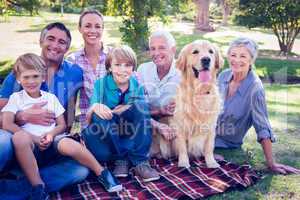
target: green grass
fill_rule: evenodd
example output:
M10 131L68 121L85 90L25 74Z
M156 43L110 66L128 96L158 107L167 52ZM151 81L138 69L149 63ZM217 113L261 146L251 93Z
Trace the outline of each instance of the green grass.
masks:
M272 84L274 85L265 84L267 102L270 120L275 134L276 134L277 142L273 144L273 154L276 160L281 163L288 164L295 167L300 168L300 96L300 85L286 85ZM224 155L225 159L240 164L249 164L263 176L263 179L253 186L241 191L231 191L220 195L216 195L207 199L213 200L234 199L238 200L243 199L247 199L252 200L257 199L261 200L270 199L276 200L283 199L300 199L300 175L290 175L286 176L280 175L275 175L266 171L265 167L264 158L260 144L256 142L255 130L251 129L245 140L245 142L241 150L217 150L217 153Z
M6 77L6 76L11 70L13 63L13 61L11 60L6 60L4 61L0 61L0 67L1 65L0 70L0 77L1 79Z
M300 62L298 61L282 60L278 60L263 58L261 58L256 61L257 73L261 76L269 76L273 74L274 75L280 76L280 74L284 74L296 76L300 76Z

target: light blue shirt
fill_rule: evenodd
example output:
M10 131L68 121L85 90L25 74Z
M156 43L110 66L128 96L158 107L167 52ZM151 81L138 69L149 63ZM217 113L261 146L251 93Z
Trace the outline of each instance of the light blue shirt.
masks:
M254 126L257 136L257 142L268 137L273 143L275 140L268 117L264 90L262 82L252 69L250 70L246 78L244 79L234 95L228 98L226 98L228 91L230 81L233 75L231 70L227 69L219 75L218 80L220 93L224 102L223 111L219 116L217 124L215 146L223 148L236 148L241 147L245 136L250 127Z
M152 62L144 63L137 68L137 75L142 85L145 89L145 93L146 99L150 106L159 108L168 104L172 98L174 98L181 79L181 74L179 70L175 68L175 61L173 61L173 62L168 73L161 79L158 77L157 68L156 64Z

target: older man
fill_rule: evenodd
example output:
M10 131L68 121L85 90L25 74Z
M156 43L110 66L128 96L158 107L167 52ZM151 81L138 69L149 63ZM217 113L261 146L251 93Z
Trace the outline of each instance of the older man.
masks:
M64 61L64 54L68 51L71 41L70 31L61 23L50 23L43 29L40 36L41 56L45 61L48 67L46 83L42 85L42 90L48 91L56 95L61 103L67 111L65 117L68 124L70 126L74 116L74 108L76 96L78 89L82 87L83 71L77 66ZM68 185L84 180L88 174L88 169L80 165L76 162L67 158L62 158L61 160L53 162L40 170L41 176L45 183L48 192L56 191ZM12 180L0 180L0 199L25 199L30 193L34 195L30 184L26 178L22 176L18 181ZM43 102L28 109L18 113L15 120L21 125L28 122L33 124L48 125L53 123L55 119L54 114L42 108L48 102ZM12 134L0 129L0 172L13 158L13 148L11 140ZM22 89L14 74L10 73L6 78L0 92L0 110L4 107L8 101L9 96L14 92L20 91ZM2 113L0 113L0 118L2 122ZM36 194L38 197L40 194Z
M149 39L149 44L150 54L152 61L140 65L137 71L140 81L145 88L147 97L150 105L151 113L153 118L152 123L153 127L158 129L161 134L167 139L170 140L176 137L176 132L169 127L165 124L155 121L165 116L169 116L173 115L175 108L175 103L173 99L176 93L176 89L180 82L180 74L179 70L175 66L175 61L176 45L174 37L167 31L163 30L159 30L152 33Z

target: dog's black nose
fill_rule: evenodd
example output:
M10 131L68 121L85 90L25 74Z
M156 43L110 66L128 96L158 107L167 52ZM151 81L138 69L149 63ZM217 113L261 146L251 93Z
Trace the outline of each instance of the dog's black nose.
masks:
M204 57L202 58L201 59L201 63L203 68L205 69L209 69L210 61L211 61L209 57Z

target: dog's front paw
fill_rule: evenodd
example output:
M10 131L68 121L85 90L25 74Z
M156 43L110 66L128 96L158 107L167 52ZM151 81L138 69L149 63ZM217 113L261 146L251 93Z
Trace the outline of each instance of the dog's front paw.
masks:
M221 166L215 161L216 162L212 162L206 163L206 164L208 168L217 168Z
M178 163L178 167L182 167L189 168L190 167L189 160L187 159L179 159Z

